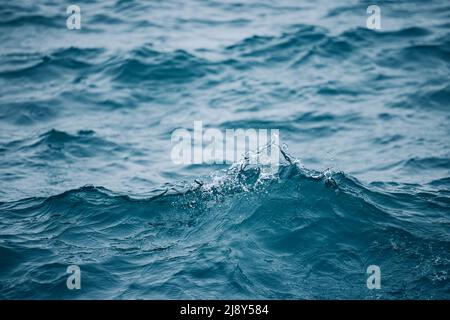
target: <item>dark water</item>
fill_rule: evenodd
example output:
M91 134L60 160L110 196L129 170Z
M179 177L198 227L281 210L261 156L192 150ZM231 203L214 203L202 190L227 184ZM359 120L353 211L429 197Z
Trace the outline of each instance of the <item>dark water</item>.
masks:
M373 299L450 299L450 3L446 1L381 1L382 31L366 29L366 1L345 1L178 1L76 1L82 12L82 30L66 29L66 3L55 1L18 1L0 3L0 299L82 298L189 298L274 298L279 299L350 298ZM191 129L197 119L212 128L279 128L281 141L290 147L277 176L268 175L264 166L175 165L170 158L172 132L178 128ZM81 267L82 290L66 289L66 267L75 263ZM377 264L381 270L381 290L368 290L366 267Z

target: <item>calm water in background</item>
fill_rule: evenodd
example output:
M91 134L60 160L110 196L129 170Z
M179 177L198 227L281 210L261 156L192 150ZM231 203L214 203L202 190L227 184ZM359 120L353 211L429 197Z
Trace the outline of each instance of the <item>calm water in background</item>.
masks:
M450 298L450 81L450 3L446 1L378 1L382 14L382 30L377 32L366 29L368 2L360 1L179 1L76 1L82 12L82 30L66 29L66 4L56 1L28 1L0 2L0 299L39 298L278 298L359 298L363 299ZM300 160L300 166L287 163L280 168L279 179L259 179L264 168L226 171L227 166L175 166L170 159L171 133L178 128L192 128L196 119L213 128L277 128L291 155ZM65 268L74 263L82 269L82 290L67 290ZM366 289L366 267L379 264L382 273L381 290Z

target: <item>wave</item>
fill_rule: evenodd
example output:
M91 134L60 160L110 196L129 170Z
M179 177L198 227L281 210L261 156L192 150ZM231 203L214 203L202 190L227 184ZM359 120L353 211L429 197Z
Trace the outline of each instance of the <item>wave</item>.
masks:
M202 1L173 1L151 2L118 0L106 3L82 2L82 30L66 30L65 6L30 1L2 3L0 7L0 128L0 299L40 298L107 298L288 299L328 298L449 299L450 228L448 216L450 201L447 114L450 39L447 3L382 2L382 31L364 29L366 3L336 5L321 4ZM190 128L194 120L203 120L205 127L222 129L239 128L280 129L280 138L303 156L306 166L345 168L345 172L310 170L288 154L277 171L243 162L208 176L211 165L177 166L169 161L170 135L175 128ZM67 291L65 269L70 264L81 265L83 291ZM381 266L382 290L368 290L366 268L372 264Z
M64 49L58 49L46 54L44 53L25 54L19 53L10 53L4 55L0 58L6 62L4 67L0 71L0 76L6 79L25 78L32 79L39 78L42 82L42 77L45 76L45 79L62 78L67 71L75 70L78 72L85 72L94 66L97 58L101 56L104 50L96 48L83 48L72 47Z
M295 57L305 59L311 56L315 48L329 39L331 39L327 34L326 30L314 26L304 25L299 25L291 28L293 31L286 32L279 36L253 36L233 45L229 46L225 49L228 53L233 55L238 62L233 64L241 68L256 66L262 66L275 67L278 63L289 62Z
M58 294L67 295L63 287L65 279L58 277L65 263L78 263L86 270L95 270L98 278L86 280L87 292L110 298L144 296L150 298L212 297L299 298L337 298L342 287L350 288L344 297L363 298L368 296L363 283L358 286L368 264L382 264L385 275L384 286L388 287L383 296L388 298L415 297L429 297L431 284L435 295L448 296L448 276L444 271L450 266L450 225L443 221L449 210L450 194L435 194L423 191L405 192L398 185L395 191L387 191L380 186L366 186L351 176L329 170L322 172L308 170L284 152L286 162L275 173L261 166L251 166L242 161L225 171L216 172L208 178L196 179L190 184L173 185L153 190L151 195L141 196L116 193L101 187L87 186L50 197L24 199L19 201L0 203L3 218L0 227L3 240L0 249L9 259L8 265L2 265L2 277L10 278L0 286L0 296L7 298L21 297L40 298ZM33 271L39 279L47 278L42 284L27 283L23 267L33 260ZM75 138L54 133L45 140L69 141ZM55 291L51 294L35 291L42 285L51 283ZM418 277L411 285L414 290L403 290L410 277ZM159 280L155 280L151 270L159 269ZM110 288L100 285L104 278L109 279ZM415 267L398 271L399 265ZM433 211L432 218L423 214L428 211ZM325 284L330 288L326 291L320 290ZM277 281L270 275L278 272ZM224 285L216 286L223 281L229 284ZM125 282L128 289L121 290ZM282 266L283 274L277 271Z
M208 74L212 74L217 71L217 67L211 62L197 57L183 50L178 50L171 52L162 52L154 50L149 45L145 45L130 52L127 57L110 64L108 71L116 81L127 83L146 83L150 82L183 83L191 81L198 78L201 78Z
M58 103L54 100L42 101L30 101L5 103L1 105L0 112L0 121L17 125L28 125L48 121L55 118L59 113L56 107L52 107Z
M64 131L60 131L52 129L32 139L28 138L25 139L12 141L6 144L2 144L4 154L20 154L22 158L26 155L32 159L47 160L53 161L57 160L70 159L87 158L95 156L109 156L123 150L125 147L96 136L95 131L91 130L80 130L75 134L71 134Z
M403 94L398 97L396 101L394 101L389 105L393 108L412 109L420 109L432 111L446 112L448 109L447 104L450 98L450 86L446 84L430 85L425 86L413 93Z
M0 12L0 16L4 19L0 19L0 27L23 27L24 25L29 26L38 26L50 28L59 28L64 27L64 23L58 23L59 20L65 22L63 16L59 15L55 15L51 16L43 14L18 14L11 11L5 10ZM23 8L20 9L23 10Z

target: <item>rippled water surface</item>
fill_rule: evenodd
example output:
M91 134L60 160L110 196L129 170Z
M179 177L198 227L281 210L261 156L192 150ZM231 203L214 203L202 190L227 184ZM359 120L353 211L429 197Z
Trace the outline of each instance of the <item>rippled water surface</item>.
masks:
M170 298L381 299L450 299L450 3L446 1L378 1L382 16L382 30L374 31L366 28L368 1L202 1L198 0L132 1L77 1L82 13L82 30L66 29L66 4L59 1L18 1L0 2L0 299L86 298L155 299ZM170 158L172 132L178 128L191 129L198 119L210 128L279 128L281 140L289 149L276 177L261 166L175 165ZM66 268L73 263L82 269L82 290L68 290ZM369 290L366 285L368 265L381 267L381 290Z

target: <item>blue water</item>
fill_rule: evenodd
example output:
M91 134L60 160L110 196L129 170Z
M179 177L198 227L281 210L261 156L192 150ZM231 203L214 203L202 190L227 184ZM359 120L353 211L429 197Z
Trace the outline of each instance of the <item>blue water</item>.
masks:
M82 11L82 30L66 29L66 4L59 1L18 1L0 2L0 299L166 299L270 298L279 299L450 299L450 3L446 1L377 1L382 13L382 30L366 29L366 7L372 3L364 1L227 1L223 0L105 1L76 1ZM278 128L285 153L277 176L268 174L265 166L175 165L170 158L172 132L178 128L191 129L197 119L209 128ZM81 290L68 290L66 267L75 264L81 268ZM381 267L381 288L369 290L366 285L368 265Z

